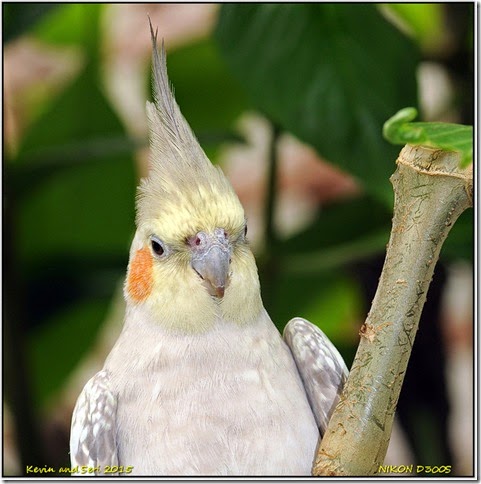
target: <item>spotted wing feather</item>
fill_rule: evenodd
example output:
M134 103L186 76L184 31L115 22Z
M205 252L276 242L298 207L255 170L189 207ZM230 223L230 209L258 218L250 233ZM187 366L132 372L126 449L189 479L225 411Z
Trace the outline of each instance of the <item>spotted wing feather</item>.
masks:
M70 441L71 468L79 467L79 475L81 466L87 466L97 471L85 475L100 475L104 473L106 466L118 466L118 458L116 438L116 413L117 401L109 386L109 374L108 370L102 370L88 381L78 399L72 417Z
M296 363L300 375L310 404L316 419L321 435L324 434L333 411L339 400L343 387L348 375L348 370L342 357L326 335L316 326L301 318L294 318L286 325L283 335L284 339L289 347Z

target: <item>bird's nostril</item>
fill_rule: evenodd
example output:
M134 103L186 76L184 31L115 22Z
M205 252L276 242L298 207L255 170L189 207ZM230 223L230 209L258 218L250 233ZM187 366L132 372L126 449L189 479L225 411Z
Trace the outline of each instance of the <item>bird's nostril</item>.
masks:
M197 236L196 235L195 240L194 242L196 246L199 246L201 243L201 239Z

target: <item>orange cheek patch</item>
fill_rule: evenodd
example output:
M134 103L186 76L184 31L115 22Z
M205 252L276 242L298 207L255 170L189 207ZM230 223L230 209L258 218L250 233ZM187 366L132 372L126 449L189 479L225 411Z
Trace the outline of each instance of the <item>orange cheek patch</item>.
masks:
M149 296L153 285L153 265L152 256L148 248L144 248L137 251L130 265L127 283L127 290L131 298L136 302L140 302Z

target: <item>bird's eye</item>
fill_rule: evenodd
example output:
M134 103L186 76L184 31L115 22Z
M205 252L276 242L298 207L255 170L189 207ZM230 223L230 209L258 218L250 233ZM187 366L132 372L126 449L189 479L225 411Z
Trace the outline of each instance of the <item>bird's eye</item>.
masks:
M247 233L248 227L247 229L247 224L245 224L244 231L244 239L247 235Z
M151 243L152 251L158 256L162 256L165 252L164 246L162 242L157 237L153 236L151 238Z

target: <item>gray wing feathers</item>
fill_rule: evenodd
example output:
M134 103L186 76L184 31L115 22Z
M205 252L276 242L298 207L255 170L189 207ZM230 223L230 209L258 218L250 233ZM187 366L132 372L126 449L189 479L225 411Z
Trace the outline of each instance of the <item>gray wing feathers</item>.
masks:
M334 409L337 404L348 374L348 370L341 355L323 332L316 326L301 318L293 318L285 327L283 337L290 349L303 382L306 393L317 422L321 435L323 435Z
M70 445L71 467L86 466L93 468L99 468L94 473L81 475L94 475L103 474L105 465L111 466L118 465L118 457L116 439L116 415L117 401L109 387L109 374L107 370L102 370L88 381L78 399L73 413L71 426Z

